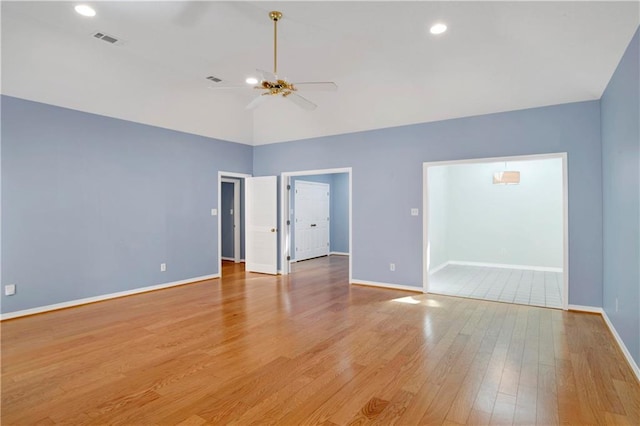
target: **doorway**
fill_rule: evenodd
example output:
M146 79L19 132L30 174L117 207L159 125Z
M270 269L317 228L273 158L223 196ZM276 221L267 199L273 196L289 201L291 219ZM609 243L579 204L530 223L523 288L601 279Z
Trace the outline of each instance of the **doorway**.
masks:
M244 179L252 176L247 174L219 171L218 176L218 263L220 276L224 274L225 270L231 270L228 268L223 268L223 261L226 263L242 264L233 268L234 271L243 267L245 246L244 211L245 206L244 183Z
M348 256L349 272L349 283L352 278L352 185L351 168L313 170L294 172L286 172L281 175L281 189L280 208L281 235L280 246L281 272L284 276L292 271L290 263L327 254L331 256ZM326 204L322 202L311 208L316 212L299 212L296 205L295 192L296 186L304 191L315 192L311 197L320 199L323 190L330 195ZM302 243L299 234L296 238L296 231L310 234L314 238L319 235L317 231L324 216L328 232L328 241L314 240L308 244ZM300 213L304 217L298 222L303 227L296 230L296 219L300 219ZM300 255L296 257L296 244ZM315 248L307 250L307 246ZM329 215L325 214L328 207Z
M221 203L220 205L221 235L222 244L221 251L222 260L232 261L236 263L242 262L244 258L244 242L242 236L244 234L242 224L244 220L243 210L244 206L244 201L241 196L242 190L242 184L240 179L230 178L223 178L221 184Z
M423 284L425 292L564 309L568 309L568 234L566 153L480 159L444 162L424 163L423 172L424 191Z

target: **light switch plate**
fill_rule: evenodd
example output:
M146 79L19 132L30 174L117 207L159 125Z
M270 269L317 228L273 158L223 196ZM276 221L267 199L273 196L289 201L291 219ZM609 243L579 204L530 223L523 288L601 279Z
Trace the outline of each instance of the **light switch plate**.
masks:
M212 209L211 210L211 215L213 216L217 216L217 210L218 209L214 208Z
M414 216L418 216L419 214L419 209L417 208L412 208L411 211L411 215Z

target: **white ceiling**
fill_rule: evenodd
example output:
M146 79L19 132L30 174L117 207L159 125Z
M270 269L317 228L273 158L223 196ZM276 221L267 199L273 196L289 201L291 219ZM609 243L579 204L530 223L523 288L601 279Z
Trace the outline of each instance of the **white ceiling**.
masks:
M75 2L2 2L2 94L176 130L254 145L600 98L640 21L639 2L262 2L89 2L98 12L92 19L74 13ZM294 81L336 81L338 92L309 92L302 94L320 106L314 111L303 110L284 99L274 99L251 112L243 108L257 94L251 89L208 90L207 75L223 78L224 84L240 84L258 68L272 70L272 23L266 14L271 10L281 10L285 15L279 26L279 75ZM123 45L112 45L91 36L96 30L124 39ZM449 29L444 35L432 36L427 29L436 21L445 21Z

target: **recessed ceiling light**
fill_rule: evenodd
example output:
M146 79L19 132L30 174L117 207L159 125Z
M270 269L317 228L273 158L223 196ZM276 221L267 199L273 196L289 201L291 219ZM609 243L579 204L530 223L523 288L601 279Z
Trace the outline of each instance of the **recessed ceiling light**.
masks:
M430 28L430 32L435 35L444 33L447 29L447 27L445 24L441 23L436 23Z
M251 85L259 83L258 82L258 80L256 78L252 77L248 77L245 81L246 81L246 83Z
M96 15L96 11L94 9L87 5L78 5L76 6L75 7L75 11L79 14L84 15L82 16L92 17Z

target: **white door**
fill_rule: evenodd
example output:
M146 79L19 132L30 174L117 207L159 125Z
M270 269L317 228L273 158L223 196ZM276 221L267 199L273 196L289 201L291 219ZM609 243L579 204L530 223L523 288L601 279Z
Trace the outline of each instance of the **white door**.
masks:
M294 244L295 250L294 259L297 261L329 255L330 215L330 186L325 183L321 183L302 181L295 181L295 225Z
M272 176L265 177L245 178L245 251L246 271L273 274L277 274L277 176Z

